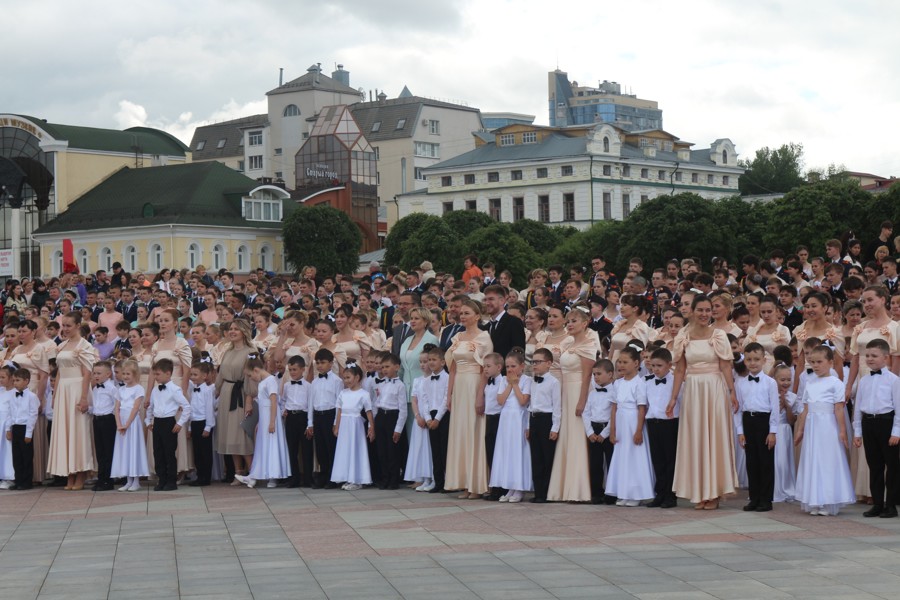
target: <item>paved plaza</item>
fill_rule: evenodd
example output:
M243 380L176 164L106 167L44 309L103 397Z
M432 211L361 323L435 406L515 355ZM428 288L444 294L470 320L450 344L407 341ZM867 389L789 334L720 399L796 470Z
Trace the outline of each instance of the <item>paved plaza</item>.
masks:
M33 598L257 598L422 598L435 599L630 598L653 599L688 598L895 598L900 587L900 519L863 519L861 505L850 507L838 518L805 516L796 505L777 505L772 513L743 513L739 499L729 500L719 511L695 511L686 505L672 510L563 504L501 504L412 491L257 489L216 485L167 493L67 492L58 488L0 494L0 598L19 600Z

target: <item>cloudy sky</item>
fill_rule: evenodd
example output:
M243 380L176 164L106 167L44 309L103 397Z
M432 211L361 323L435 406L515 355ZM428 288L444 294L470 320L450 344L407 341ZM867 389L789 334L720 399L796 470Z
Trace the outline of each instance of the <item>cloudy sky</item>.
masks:
M284 0L100 1L36 0L4 6L5 33L0 37L2 97L0 112L22 113L61 123L120 128L141 124L163 128L189 142L194 126L265 111L265 92L277 86L279 67L285 68L285 81L302 75L310 64L320 62L327 74L340 62L351 72L351 85L396 96L405 84L417 95L462 101L486 111L512 111L537 115L537 122L547 124L547 72L558 67L583 84L608 79L622 83L640 97L659 101L666 130L703 148L719 137L730 137L745 158L761 147L793 142L804 145L807 169L841 163L851 170L900 176L900 154L894 149L900 112L900 5L895 0L691 1L633 0L629 2L502 0Z

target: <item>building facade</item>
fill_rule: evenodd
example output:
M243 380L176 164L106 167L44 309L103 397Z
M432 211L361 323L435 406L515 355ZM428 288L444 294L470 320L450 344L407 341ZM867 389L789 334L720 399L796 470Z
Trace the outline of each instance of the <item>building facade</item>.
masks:
M622 93L622 86L616 82L603 81L596 87L580 86L577 81L570 82L566 73L558 69L548 74L548 96L549 122L551 126L561 127L601 123L609 123L626 130L663 129L662 111L656 101L641 99L635 95Z
M418 212L441 215L454 210L479 210L499 221L510 222L525 218L556 225L569 225L584 229L601 220L626 218L641 203L661 195L693 192L705 198L716 199L738 194L738 178L744 171L738 164L734 144L728 138L716 140L707 149L693 150L692 145L662 130L630 132L608 124L562 128L514 125L476 136L478 146L475 150L436 165L426 171L428 187L424 190L398 196L399 217Z

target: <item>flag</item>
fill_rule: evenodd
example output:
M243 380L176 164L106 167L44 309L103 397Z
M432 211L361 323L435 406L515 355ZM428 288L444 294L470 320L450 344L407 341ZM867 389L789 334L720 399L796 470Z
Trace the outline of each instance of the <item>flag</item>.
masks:
M74 248L71 239L64 239L62 244L63 250L63 273L79 273L79 269L74 259Z

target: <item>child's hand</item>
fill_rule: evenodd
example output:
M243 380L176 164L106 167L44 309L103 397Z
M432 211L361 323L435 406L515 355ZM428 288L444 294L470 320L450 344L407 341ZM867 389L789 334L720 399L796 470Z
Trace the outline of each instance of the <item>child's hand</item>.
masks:
M333 434L336 438L338 436L339 428L339 426L338 425L334 425L333 428Z
M634 444L638 446L642 445L643 439L643 434L642 430L639 430L634 433L633 440Z
M525 432L525 437L526 441L530 441L530 429L526 429Z
M550 432L549 437L550 440L553 441L557 441L558 437L558 432Z
M485 402L481 401L476 403L475 407L476 415L480 416L484 415L485 409Z
M617 443L617 439L615 431L611 431L609 436L608 438L610 442L610 443L615 445Z
M430 430L436 430L439 425L439 421L435 420L437 419L433 419L429 421L428 420L427 425Z
M6 439L11 441L12 440L12 436L11 431L7 431L6 434Z
M367 437L369 441L370 442L374 442L375 438L375 433L374 428L370 427L367 433Z
M276 426L274 423L269 425L268 431L270 434L274 434L276 430Z
M597 437L597 442L601 444L606 440L601 436L599 434Z
M892 446L897 446L900 442L900 437L896 436L893 436L889 438L889 445Z
M306 430L305 435L307 439L313 439L313 428L309 426Z
M845 431L844 433L843 431L839 433L839 438L841 442L841 443L845 448L849 449L849 446L848 439Z
M186 432L186 439L190 440L191 438L192 440L192 435L190 430L188 429Z
M862 444L862 438L858 437L854 437L853 442L854 447L858 449L859 448L861 448ZM893 438L892 436L891 440L895 439L900 440L900 438ZM896 443L890 443L890 440L889 442L890 445L896 445Z
M595 434L592 433L592 434L588 436L588 438L591 443L595 443L598 442L599 435Z
M30 444L32 442L32 438L30 438L27 437L23 439L25 444Z
M119 434L124 436L127 430L127 428L125 427L119 427L118 430Z
M738 442L741 448L744 448L746 439L744 434L739 434L738 437Z
M285 418L287 415L288 414L286 408L282 413L282 417Z
M210 437L210 431L204 430L201 437L206 438Z
M510 372L508 372L506 378L508 383L512 384L516 384L519 380L519 376L517 374Z
M176 424L173 428L172 432L176 434L180 432L182 428L181 425Z
M392 439L393 443L397 444L399 442L401 433L397 432L394 432L392 436Z
M154 426L152 422L147 426L149 431L153 431Z
M803 438L803 432L801 429L799 432L798 430L794 437L794 445L796 446L800 444Z
M418 414L415 418L417 425L421 428L426 428L426 422L422 416Z
M774 433L769 433L766 438L766 445L769 450L771 450L775 447L776 443L776 434Z

